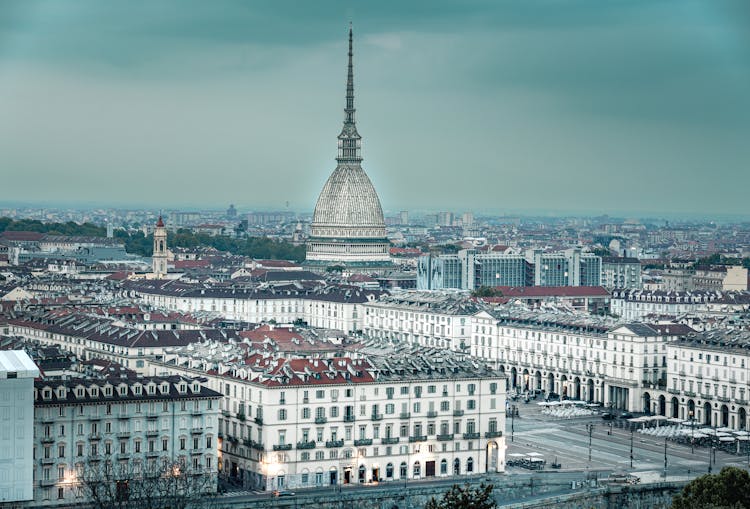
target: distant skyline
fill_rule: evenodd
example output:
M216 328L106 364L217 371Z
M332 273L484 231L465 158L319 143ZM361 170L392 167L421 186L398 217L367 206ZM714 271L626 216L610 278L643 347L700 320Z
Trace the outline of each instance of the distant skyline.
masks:
M343 119L348 21L354 24L357 125L363 137L363 165L388 211L422 209L507 213L616 214L623 216L750 216L750 2L743 0L575 0L435 2L133 1L129 2L0 0L0 202L165 208L240 208L312 211L323 184L335 166L336 140Z

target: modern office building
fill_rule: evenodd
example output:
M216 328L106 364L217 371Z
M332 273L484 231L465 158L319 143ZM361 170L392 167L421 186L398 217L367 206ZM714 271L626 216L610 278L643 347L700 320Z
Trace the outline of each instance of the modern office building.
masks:
M34 458L34 403L33 399L34 379L39 376L39 369L23 350L0 351L0 505L33 500Z

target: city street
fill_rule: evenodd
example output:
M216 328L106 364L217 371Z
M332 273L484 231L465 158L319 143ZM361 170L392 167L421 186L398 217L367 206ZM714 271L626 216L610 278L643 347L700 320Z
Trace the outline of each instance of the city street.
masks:
M506 432L507 451L506 461L514 454L540 453L546 461L546 470L556 459L561 465L562 470L571 469L610 472L633 472L646 482L662 478L665 464L665 439L632 432L632 469L631 464L631 432L626 428L620 428L597 415L568 419L557 419L541 413L541 407L534 402L517 404L519 416L507 419ZM692 477L709 472L709 448L696 446L692 454L690 447L666 441L667 471L669 477ZM747 457L715 451L715 462L711 468L715 472L727 465L747 467ZM529 471L523 468L512 467L507 470L509 475ZM588 424L594 424L589 436Z

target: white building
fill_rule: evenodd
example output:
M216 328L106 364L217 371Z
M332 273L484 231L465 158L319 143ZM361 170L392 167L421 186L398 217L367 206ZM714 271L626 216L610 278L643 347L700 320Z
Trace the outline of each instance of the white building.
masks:
M395 293L364 304L363 309L364 324L363 331L369 337L395 340L409 344L430 347L438 347L456 351L468 348L471 331L470 325L471 317L481 308L465 295L447 292L412 291Z
M695 420L696 424L736 429L747 429L750 424L748 420L750 393L750 334L746 331L732 331L725 330L687 334L669 344L667 349L668 367L666 390L652 397L652 413L689 420Z
M39 369L24 351L0 351L0 448L0 504L33 500L34 444L33 429L34 419L34 406L33 397L34 378L39 376Z
M747 312L750 308L750 292L729 292L702 290L697 290L682 292L651 290L614 290L610 303L612 314L626 321L635 320L642 320L650 316L664 316L675 317L688 314L704 317L715 316L726 316L731 314Z
M667 344L674 337L691 329L682 325L649 325L637 323L619 323L613 320L574 314L512 311L480 312L472 318L471 354L490 363L508 376L509 391L541 390L569 398L601 403L605 406L624 410L641 411L645 409L644 393L664 386L666 377Z
M266 322L273 320L279 323L293 323L299 319L313 327L336 329L346 332L357 331L363 329L362 305L377 298L382 292L378 290L369 290L352 286L323 286L309 290L270 287L249 289L226 287L205 288L176 281L163 282L134 281L126 283L127 292L138 301L158 308L190 313L206 311L216 313L227 319L256 323Z
M505 378L475 362L437 350L396 350L372 343L353 357L291 359L250 357L251 362L243 361L217 363L215 370L203 360L205 353L180 351L168 363L152 363L152 373L206 374L210 380L209 385L224 394L220 424L224 475L239 481L245 486L265 490L440 477L471 475L504 470ZM202 365L200 370L183 366L194 364L190 357Z

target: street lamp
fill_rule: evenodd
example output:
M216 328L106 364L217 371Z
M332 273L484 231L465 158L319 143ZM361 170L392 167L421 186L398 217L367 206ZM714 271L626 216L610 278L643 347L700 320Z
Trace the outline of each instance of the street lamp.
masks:
M667 461L667 451L668 437L665 437L664 454L664 476L665 480L667 477L667 470L668 466Z
M689 411L689 418L691 425L691 454L694 454L694 422L695 418L694 415L694 411L690 410L692 411Z
M514 440L514 419L516 411L516 405L512 405L511 408L511 442L515 441Z
M589 464L591 462L592 446L592 433L594 428L594 424L589 422L586 426L589 436L588 458L588 460Z
M631 430L630 449L630 467L632 470L633 466L633 447L634 435L634 431L632 427L631 426Z

